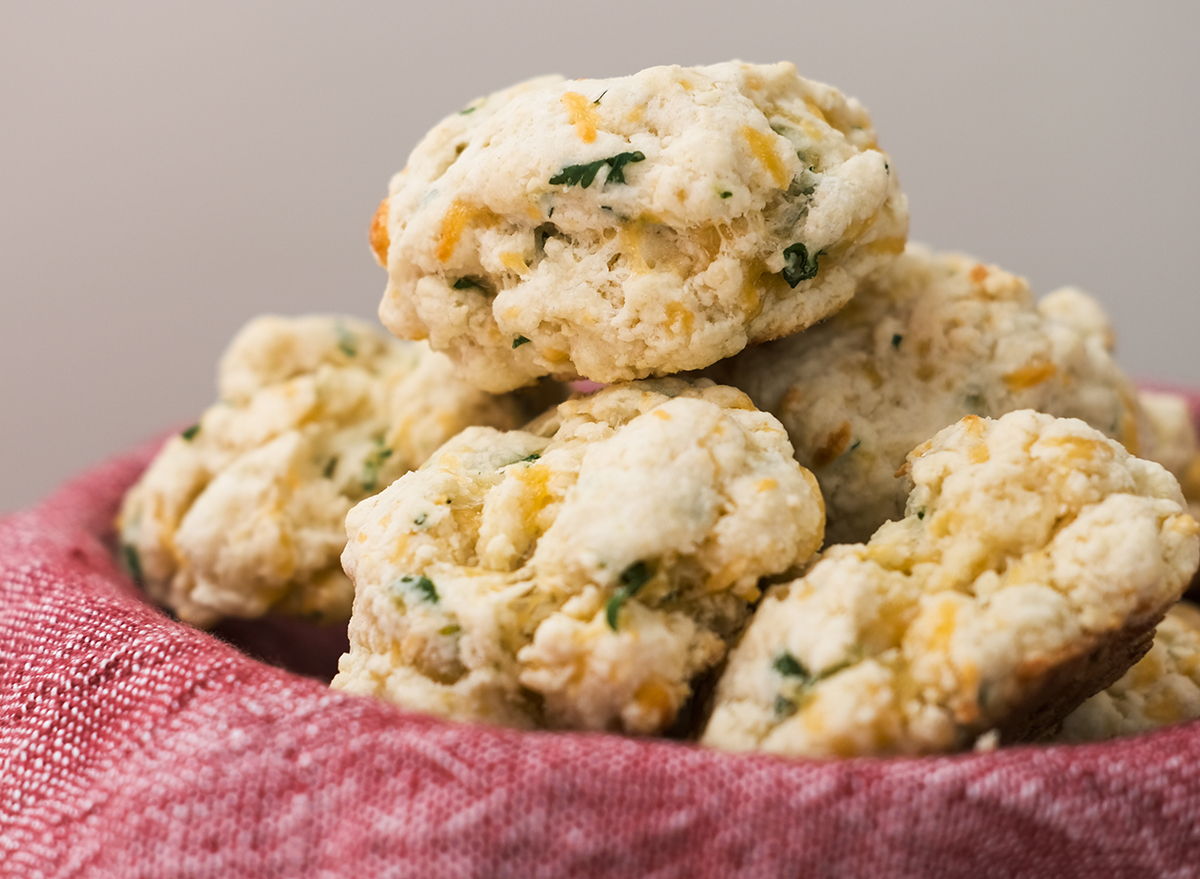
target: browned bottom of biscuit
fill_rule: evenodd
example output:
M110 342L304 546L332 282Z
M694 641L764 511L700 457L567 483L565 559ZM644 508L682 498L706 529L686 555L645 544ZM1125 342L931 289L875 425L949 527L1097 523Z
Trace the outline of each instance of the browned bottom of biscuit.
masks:
M1004 721L997 726L1002 744L1037 741L1056 732L1066 716L1088 698L1113 684L1151 648L1157 625L1168 610L1165 605L1155 615L1134 625L1128 625L1105 636L1097 636L1085 645L1076 645L1069 656L1038 662L1036 668L1025 669L1027 696L1011 709Z

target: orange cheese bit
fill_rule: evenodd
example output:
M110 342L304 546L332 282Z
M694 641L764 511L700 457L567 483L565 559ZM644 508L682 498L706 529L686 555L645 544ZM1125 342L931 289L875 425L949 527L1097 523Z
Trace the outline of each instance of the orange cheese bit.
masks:
M634 695L634 701L638 707L654 718L652 724L653 728L662 728L670 725L677 712L676 700L673 698L671 690L659 676L651 676L640 685Z
M818 469L826 466L842 454L849 445L852 434L852 426L848 421L844 421L841 425L827 436L822 446L815 451L813 457L813 467Z
M595 141L597 132L597 125L599 120L596 105L585 96L576 92L567 92L561 96L561 101L568 111L568 121L575 126L576 132L584 143L591 143Z
M444 263L450 259L467 225L474 220L479 219L483 225L494 225L499 219L494 213L486 208L472 207L459 200L455 200L448 209L442 221L439 238L435 254L438 260Z
M926 648L931 652L945 652L949 647L951 638L956 627L958 610L957 603L944 595L943 600L937 601L925 615L927 617L926 624L930 629L926 643Z
M668 329L674 331L674 327L678 324L682 332L690 336L694 326L694 313L679 302L670 302L665 306L666 324Z
M1057 375L1057 366L1051 362L1043 362L1041 363L1031 363L1003 376L1004 384L1012 391L1024 390L1035 386Z
M742 284L738 299L739 303L746 312L751 320L756 317L764 310L759 286L766 271L760 260L755 260L744 271Z
M864 250L872 254L878 254L897 255L903 253L906 247L906 238L892 236L877 239L864 245Z
M811 96L804 96L804 104L810 113L822 122L829 124L829 123L822 109Z
M539 463L517 471L514 475L522 485L523 491L520 498L520 507L523 529L527 532L542 533L537 524L539 515L555 498L548 488L551 472L545 464Z
M527 263L520 253L511 251L507 251L500 254L500 259L503 265L510 270L522 276L526 275L529 271Z
M378 263L386 268L388 251L390 243L387 225L389 199L385 197L379 205L371 221L369 228L369 240L372 251Z
M1040 444L1045 447L1060 450L1063 458L1066 462L1098 461L1104 463L1111 461L1114 456L1111 448L1107 442L1102 442L1091 438L1067 436L1068 437L1052 437L1041 440Z
M780 189L786 188L790 181L784 164L775 149L772 135L761 132L751 126L744 126L741 131L757 161L766 169Z
M640 220L622 224L619 228L622 250L628 254L630 268L633 273L639 275L649 272L650 268L645 259L641 250L646 223Z
M471 217L474 211L462 202L456 199L447 211L442 222L438 244L435 254L439 261L444 262L448 261L461 237L463 229Z

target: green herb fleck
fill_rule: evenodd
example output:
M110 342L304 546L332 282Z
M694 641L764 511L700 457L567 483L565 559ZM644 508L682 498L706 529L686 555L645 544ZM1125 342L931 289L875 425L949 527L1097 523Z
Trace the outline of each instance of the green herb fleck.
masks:
M327 463L323 470L323 475L327 480L332 478L339 460L338 456L333 456Z
M780 719L794 714L807 699L811 687L849 667L852 661L847 660L832 666L817 674L813 674L789 652L785 651L777 656L772 664L773 669L784 679L783 693L776 697L774 705L775 715Z
M781 695L776 697L773 707L774 712L777 719L784 719L794 714L798 707L796 702Z
M723 199L729 199L734 194L730 191L721 191L719 196Z
M512 342L512 348L515 349L521 346L530 342L531 340L526 337L522 335L518 335Z
M408 587L418 592L424 600L434 604L438 603L440 599L435 586L433 582L424 575L417 577L410 575L404 575L399 581L403 586Z
M925 516L926 512L925 508L922 508L917 511L917 517L919 520L923 520Z
M892 336L891 340L891 344L894 349L898 350L903 340L903 336L897 333Z
M532 462L537 460L541 457L540 453L535 452L521 459L520 458L520 462Z
M363 491L373 492L377 487L380 470L387 459L393 454L393 450L384 446L381 438L376 440L377 446L368 456L364 462L362 477Z
M857 438L849 448L848 451L852 452L858 448L861 444L861 440Z
M356 341L355 337L344 324L343 322L339 321L335 324L335 331L338 338L337 347L346 357L351 358L355 357L357 353Z
M133 581L140 586L144 584L144 577L139 555L135 547L132 544L124 543L121 548L122 557L125 567Z
M810 255L806 246L800 242L790 246L783 251L785 263L782 273L785 280L793 289L801 282L814 278L818 271L818 258L821 252Z
M446 636L452 636L457 634L461 631L461 627L456 624L450 624L439 630L439 634Z
M607 88L600 96L596 98L593 102L594 105L599 105L601 100L607 92Z
M619 154L592 162L583 164L566 166L556 175L549 179L551 185L564 184L568 186L579 185L585 189L591 185L600 169L607 165L610 169L605 182L625 184L624 169L627 164L641 162L646 158L641 151L633 151Z
M453 289L460 290L470 289L479 287L479 285L468 277L461 277L452 284Z
M182 431L181 436L186 441L192 441L199 432L201 428L201 424L197 423Z
M413 522L414 525L419 527L424 525L427 520L427 513L422 513L414 519Z
M789 652L785 651L777 656L773 664L773 668L782 676L787 677L795 677L803 679L806 682L812 680L812 676L798 660Z
M969 413L979 415L985 414L986 407L984 398L982 394L978 392L969 392L964 399L964 405Z
M620 585L613 596L606 605L606 619L609 626L613 631L617 631L619 612L626 600L635 596L648 580L652 578L652 573L644 561L638 561L626 568L620 576Z
M464 109L459 112L460 115L467 115L475 111L477 107L472 106Z

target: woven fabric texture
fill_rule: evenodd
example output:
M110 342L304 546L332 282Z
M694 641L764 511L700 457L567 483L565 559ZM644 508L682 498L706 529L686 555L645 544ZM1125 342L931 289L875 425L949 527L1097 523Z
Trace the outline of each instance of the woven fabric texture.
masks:
M1005 877L1200 876L1200 725L1190 724L1134 739L1094 746L1021 748L943 758L819 762L721 754L677 743L601 735L524 733L443 722L329 690L320 683L255 661L214 637L174 622L146 604L113 562L107 542L118 499L149 459L149 446L84 474L36 508L0 520L0 875L25 877L553 877Z

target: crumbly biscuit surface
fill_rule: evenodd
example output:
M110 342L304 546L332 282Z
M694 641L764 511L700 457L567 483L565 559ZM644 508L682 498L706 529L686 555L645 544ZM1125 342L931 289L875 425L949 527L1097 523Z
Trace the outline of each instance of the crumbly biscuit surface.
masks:
M566 403L524 431L467 430L443 446L425 465L349 512L344 566L357 586L349 648L333 686L458 720L481 720L513 726L661 732L671 725L700 673L718 663L758 596L760 578L796 568L815 552L822 538L823 508L814 480L794 462L786 435L775 419L754 409L745 395L731 388L666 379L617 385Z
M434 128L390 184L385 235L374 235L378 252L386 248L389 283L379 311L383 322L400 337L424 339L453 358L463 376L494 392L521 386L542 375L612 382L699 368L735 353L747 344L796 332L837 310L851 297L857 278L902 250L907 231L906 203L861 105L829 87L799 78L793 66L729 63L700 68L658 67L616 80L533 81L480 100Z
M703 742L717 747L825 757L867 754L928 753L962 748L988 729L1001 728L1056 671L1125 633L1146 631L1178 597L1200 558L1197 523L1185 511L1177 482L1159 465L1138 459L1084 423L1021 410L992 421L968 415L908 456L914 484L904 519L884 524L866 544L832 546L803 578L769 590L723 674Z
M455 378L447 360L421 344L398 342L352 318L316 317L261 317L248 324L231 343L218 371L221 402L207 410L197 425L170 440L124 500L118 525L126 559L153 598L196 625L210 625L223 616L256 617L270 610L328 620L348 619L353 588L338 566L345 542L344 517L353 504L419 464L450 436L469 424L517 425L522 417L516 402L474 390Z
M1151 650L1116 683L1090 698L1065 719L1062 729L1053 739L1059 742L1090 742L1143 733L1200 717L1200 611L1193 605L1181 603L1170 610L1158 627Z
M895 476L911 448L969 413L993 418L1021 407L1081 419L1138 452L1138 417L1134 389L1111 357L1112 332L1099 305L1074 288L1054 292L1036 304L1025 280L970 258L910 245L906 253L861 283L852 303L825 323L798 335L752 349L713 369L711 376L744 389L759 407L775 414L788 430L801 464L813 470L821 485L829 515L827 538L830 543L865 541L884 521L900 517L911 484Z
M1178 479L1194 517L1200 510L1200 446L1189 403L1182 395L1167 391L1141 390L1138 395L1143 427L1142 434L1146 435L1148 448L1145 456L1162 464Z

